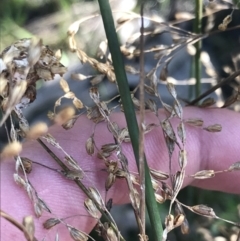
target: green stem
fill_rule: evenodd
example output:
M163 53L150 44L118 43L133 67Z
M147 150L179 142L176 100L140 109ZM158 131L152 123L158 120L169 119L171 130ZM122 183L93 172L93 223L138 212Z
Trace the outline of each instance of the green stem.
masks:
M138 125L131 97L128 83L123 60L120 50L119 44L115 28L111 9L108 0L98 0L99 5L105 30L108 41L109 49L111 53L114 68L117 82L119 90L127 124L131 141L133 148L136 162L139 169L139 132ZM144 158L145 164L145 173L146 197L146 204L152 227L155 238L156 241L162 240L162 228L160 214L159 216L158 206L156 202L154 193L151 181L149 170L147 163L146 158Z
M200 58L202 45L202 41L200 40L195 44L196 52L194 59L194 67L195 65L194 71L195 69L194 73L196 81L195 89L195 93L196 99L201 93L201 62ZM203 12L202 5L202 0L196 0L195 12L194 31L197 34L201 34L202 30L202 10Z

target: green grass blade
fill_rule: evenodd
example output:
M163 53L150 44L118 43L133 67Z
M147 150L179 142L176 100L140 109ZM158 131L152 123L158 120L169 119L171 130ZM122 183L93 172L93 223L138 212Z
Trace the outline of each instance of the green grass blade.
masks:
M138 125L133 105L130 94L129 87L125 70L122 55L120 51L119 44L113 20L111 9L108 0L98 0L99 5L106 34L108 40L108 44L111 54L114 68L121 98L122 103L132 144L136 161L138 166L139 148L139 132ZM145 174L146 196L146 202L148 213L150 219L152 230L154 234L156 241L161 241L162 237L162 228L160 215L158 210L158 206L156 202L149 172L149 170L145 157Z

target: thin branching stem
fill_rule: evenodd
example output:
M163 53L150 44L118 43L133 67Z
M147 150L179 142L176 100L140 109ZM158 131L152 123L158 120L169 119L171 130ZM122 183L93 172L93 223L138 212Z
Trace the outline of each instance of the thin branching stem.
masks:
M141 195L140 202L140 217L142 225L142 237L145 237L145 184L145 175L144 154L144 131L143 126L145 122L145 106L144 81L145 77L144 64L144 52L143 54L144 46L144 17L143 19L144 13L144 1L142 1L141 6L141 26L140 33L141 31L140 42L140 85L139 89L140 93L140 114L139 135L139 165L140 187L141 187L140 194Z

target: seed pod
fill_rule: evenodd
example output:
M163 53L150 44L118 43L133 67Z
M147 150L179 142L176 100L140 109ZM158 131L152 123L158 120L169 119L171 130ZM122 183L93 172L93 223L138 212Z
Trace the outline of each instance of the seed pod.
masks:
M202 123L204 123L202 119L197 118L193 119L190 118L190 119L185 120L185 123L195 126L200 127L204 124Z
M164 199L166 198L161 195L157 193L155 193L155 198L157 202L161 204L165 202L166 199Z
M29 159L25 157L21 157L21 162L22 160L23 168L21 164L20 167L21 169L24 168L24 171L29 174L31 172L32 168L32 161Z
M213 170L204 170L200 171L196 173L193 175L191 176L194 177L196 179L204 179L211 178L215 176L215 171Z
M84 202L84 205L87 210L92 217L98 219L100 217L100 213L96 207L94 203L91 199L87 198Z
M60 173L62 174L67 178L71 180L79 180L83 179L84 175L82 171L80 170L66 170L68 171L61 170Z
M177 127L177 131L178 135L181 140L181 141L184 145L186 141L186 132L184 123L181 121L179 125Z
M109 173L105 183L105 190L107 191L111 188L114 183L116 179L116 175L112 173Z
M76 108L78 109L82 109L83 108L83 104L81 100L76 97L73 98L73 103Z
M60 85L63 91L66 93L70 91L69 85L68 85L67 81L62 78L61 77L60 84Z
M85 147L88 154L92 156L94 153L94 140L92 136L91 137L90 136L86 142Z
M157 180L161 181L166 180L170 177L169 176L168 174L161 171L160 171L153 169L150 168L150 172L151 176Z
M160 73L159 79L163 81L166 81L168 76L168 71L167 67L169 66L165 65L162 69Z
M173 97L176 101L177 95L177 93L175 89L174 84L170 83L172 82L167 82L167 87L169 91L169 92Z
M178 227L183 224L185 217L183 214L178 214L174 219L173 225L174 223L174 228Z
M188 234L189 232L189 228L190 230L189 225L189 224L186 218L186 216L181 226L181 230L182 234Z
M105 205L103 200L99 192L96 188L92 187L89 187L88 190L92 195L95 200L103 210L105 209Z
M205 130L209 132L220 132L222 130L222 126L219 124L213 124L215 125L211 125L203 128Z
M72 237L74 241L87 241L88 239L87 235L83 232L75 228L70 226L71 225L67 225L69 231L71 236Z
M171 140L176 141L176 137L172 126L169 120L165 120L161 122L161 125L164 132Z
M178 161L179 159L179 165L181 169L184 169L186 167L187 163L187 154L186 150L180 150L179 152L179 156Z
M181 105L177 99L176 99L174 103L174 104L173 108L175 113L178 117L178 118L182 119L183 114L183 110Z
M56 218L51 218L47 219L43 224L43 227L46 229L50 229L56 225L60 223L60 220Z
M212 208L209 207L201 204L200 205L196 205L191 207L191 210L194 212L203 216L216 218L217 217L215 213Z
M199 106L199 107L204 108L211 106L216 103L214 99L212 98L207 98L204 100L203 101Z
M28 234L28 237L30 237L30 240L34 240L34 236L35 230L34 221L32 216L27 216L23 218L23 224ZM28 239L26 234L24 234L27 239Z
M230 171L236 171L240 170L240 162L236 162L232 164L228 169Z
M98 90L98 88L96 87L91 87L89 91L91 99L96 103L99 103L100 101L100 96Z

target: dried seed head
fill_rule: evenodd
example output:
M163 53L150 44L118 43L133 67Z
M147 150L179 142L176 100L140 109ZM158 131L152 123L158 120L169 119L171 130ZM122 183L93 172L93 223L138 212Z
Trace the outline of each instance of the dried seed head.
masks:
M140 196L137 190L138 189L133 188L130 192L129 196L130 198L131 203L134 208L135 209L137 209L138 210L140 206Z
M209 97L209 98L204 99L203 102L198 106L204 108L211 106L216 103L214 99Z
M185 123L195 126L200 127L204 124L202 123L204 123L202 119L197 118L193 119L190 118L190 119L185 120Z
M175 113L178 117L178 118L182 119L183 114L183 110L181 105L177 99L176 99L174 103L174 104L173 108Z
M77 171L81 170L81 169L78 164L76 160L71 156L65 156L64 159L70 167L71 167L75 170L79 170Z
M90 96L92 100L96 103L99 103L100 101L100 96L98 90L98 88L96 87L91 87L89 91Z
M187 163L187 154L186 150L180 150L179 153L179 159L178 159L179 161L179 165L181 169L184 169L186 167Z
M32 168L32 161L29 159L25 157L21 157L22 165L20 165L21 170L23 168L24 168L24 171L29 174L31 172ZM22 166L23 164L23 167Z
M65 93L68 93L70 90L69 86L67 82L67 81L62 78L61 77L60 84L60 85L62 89Z
M160 181L166 180L170 177L169 176L168 174L161 171L160 171L153 169L150 168L150 173L153 178Z
M86 107L87 111L87 115L88 119L92 120L95 123L97 123L104 120L105 119L103 115L100 112L98 107L96 106L92 107Z
M164 132L171 140L176 141L176 137L172 126L169 120L165 120L161 122L161 125Z
M165 81L167 80L168 75L168 71L167 67L169 66L165 65L162 69L160 73L160 78L159 76L160 80Z
M211 125L203 128L205 130L209 132L220 132L222 130L222 126L219 124L213 124L215 125Z
M99 219L101 215L100 213L91 199L87 198L84 202L84 205L87 210L92 217L94 218Z
M42 199L37 196L37 201L43 210L47 211L47 212L51 213L51 211L49 207L47 205Z
M193 175L192 176L193 178L198 179L204 179L211 178L215 176L215 171L213 170L204 170L200 171L196 173Z
M86 150L89 155L93 155L94 153L94 140L92 136L90 137L89 137L85 144L85 146Z
M103 200L99 192L96 188L92 187L89 187L88 189L89 191L92 195L95 200L103 210L105 209L105 205Z
M83 232L75 228L70 226L71 225L67 225L69 231L71 236L72 237L74 241L86 241L88 240L88 236Z
M71 170L63 171L63 170L59 172L62 174L67 178L71 180L79 180L83 179L84 175L82 171L80 170Z
M157 202L161 204L165 202L166 199L164 199L166 198L161 195L157 193L155 193L155 198Z
M183 122L182 122L178 125L177 130L177 132L179 137L181 140L184 145L186 141L186 133L185 126Z
M182 234L188 234L190 229L189 226L189 224L186 218L186 216L182 224L181 225L181 230Z
M73 103L76 108L78 109L82 109L83 108L83 104L81 100L76 97L73 98Z
M114 143L110 143L108 144L102 145L101 150L101 152L105 152L110 153L114 152L118 147L118 145Z
M209 207L205 205L199 204L201 205L196 205L191 207L191 210L194 212L203 216L216 218L217 217L215 213L212 208Z
M228 169L230 171L236 171L240 170L240 162L236 162L232 164Z
M50 229L56 225L60 223L60 220L56 218L51 218L47 219L43 224L43 227L46 229Z
M130 174L130 180L131 180L133 184L137 185L141 185L139 183L139 177L138 176L131 173ZM126 173L124 171L124 173L126 177Z
M108 191L112 186L115 182L116 178L116 175L112 173L109 173L106 180L105 185L105 190Z
M102 82L105 77L105 75L101 74L99 75L98 75L91 79L90 83L92 84L90 85L94 85L93 86L98 84Z
M33 218L32 216L27 216L23 218L23 224L28 234L28 236L29 236L31 241L34 241L34 237L35 229ZM25 234L24 234L26 238L27 238L27 235Z
M185 217L183 214L178 214L174 219L174 228L175 228L183 224Z
M110 225L107 229L107 236L109 241L118 241L119 240L116 235L115 231L113 230L111 226Z
M165 224L166 228L168 231L168 232L172 230L174 227L174 216L170 214L166 216L165 220Z
M34 202L34 210L36 217L39 217L37 218L41 217L42 213L42 207L40 203L38 202Z
M167 82L167 87L169 91L169 92L176 101L177 95L174 85L170 82Z
M17 156L22 150L22 145L21 143L17 141L12 141L14 142L11 142L4 147L1 154L2 157L10 157Z
M36 139L43 135L45 135L48 131L48 125L47 127L46 123L40 122L32 126L26 134L27 136L27 138L32 139Z
M74 117L67 121L62 125L63 128L67 130L71 129L74 125L76 121L78 118L78 116L77 116L75 117Z
M65 108L62 110L57 114L56 115L54 119L55 123L60 124L58 125L62 125L64 124L72 118L73 118L74 114L75 116L75 112L74 108L70 107L66 107L68 108Z

